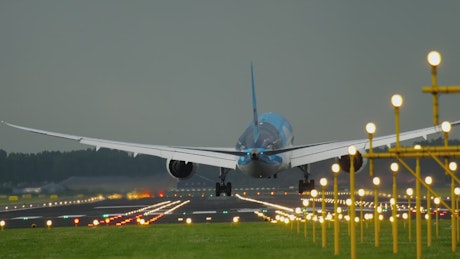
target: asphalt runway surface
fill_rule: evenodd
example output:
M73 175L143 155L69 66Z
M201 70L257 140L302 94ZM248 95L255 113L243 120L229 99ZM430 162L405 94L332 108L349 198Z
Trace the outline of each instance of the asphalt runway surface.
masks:
M234 195L230 197L223 196L219 197L197 193L190 193L182 195L167 195L163 197L138 199L134 200L122 199L105 199L89 202L82 202L78 203L72 202L55 202L51 204L20 205L15 208L11 205L8 210L0 209L0 220L4 220L7 228L46 228L48 220L52 220L52 227L75 226L75 219L78 219L78 226L93 226L90 224L108 225L121 226L127 224L136 224L140 220L151 223L185 223L187 219L191 219L194 223L232 222L236 216L242 222L262 221L253 211L269 211L274 215L275 208L252 201L243 200ZM268 193L264 195L249 195L245 197L293 208L301 206L301 197L295 193L272 195Z

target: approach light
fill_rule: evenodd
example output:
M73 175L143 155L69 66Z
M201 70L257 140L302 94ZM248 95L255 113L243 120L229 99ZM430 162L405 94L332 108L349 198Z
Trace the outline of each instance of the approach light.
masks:
M460 187L456 187L454 190L454 194L458 196L460 195Z
M327 186L328 181L327 180L326 178L321 178L320 181L320 185L323 187Z
M317 197L318 193L319 192L315 189L311 190L311 193L310 193L313 198Z
M51 228L52 224L53 224L52 220L47 220L46 223L47 227L50 228Z
M399 164L395 162L393 162L392 164L391 162L390 168L393 173L397 173L399 170Z
M407 188L406 193L408 196L412 196L413 194L413 189L411 188Z
M376 187L380 185L380 178L378 177L374 177L373 179L373 183Z
M434 203L437 205L441 204L440 203L440 199L441 198L437 197L434 199Z
M376 125L374 123L370 122L366 124L366 132L369 134L375 134L376 130Z
M191 224L192 223L192 219L191 218L187 218L186 220L186 224Z
M457 170L458 166L456 162L450 162L449 165L449 169L453 172L455 172Z
M333 165L332 163L331 169L334 174L338 174L340 171L340 165L338 163L334 163Z
M452 127L450 122L448 121L444 121L443 123L442 121L441 128L444 133L448 133L450 132Z
M305 198L302 202L302 203L304 207L308 207L309 205L309 201L306 199Z
M427 56L427 61L431 66L435 67L439 65L441 63L442 59L441 54L437 51L433 51L435 50L431 51L430 51Z
M425 182L427 185L431 185L433 181L432 177L431 176L427 176L426 178L425 176Z
M392 103L393 107L398 108L402 106L403 102L403 98L402 96L398 94L394 94L391 98L391 105Z
M357 151L355 146L353 145L352 145L348 147L348 151L349 155L353 155L352 156L356 155Z
M358 191L358 195L361 197L363 197L365 193L364 189L359 189Z
M238 216L233 217L233 221L232 219L233 223L238 223L240 219L240 217Z

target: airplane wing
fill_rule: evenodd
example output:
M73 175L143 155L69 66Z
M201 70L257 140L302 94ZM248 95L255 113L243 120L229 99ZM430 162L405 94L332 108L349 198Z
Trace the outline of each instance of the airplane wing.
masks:
M150 145L115 141L65 134L25 127L12 124L3 121L1 122L11 127L27 131L44 135L67 139L80 142L80 143L96 147L96 151L100 148L107 148L130 152L134 153L134 155L141 154L151 155L167 159L178 160L226 168L235 169L238 156L242 152L236 152L233 148L233 152L229 149L209 148L209 150L205 150L204 148L180 147L156 145Z
M319 145L306 147L301 147L292 150L291 157L291 166L294 167L337 157L348 154L348 147L351 145L355 145L358 150L365 150L369 148L369 139L358 139L358 140L334 142L327 143ZM421 129L400 133L400 141L402 141L422 137L426 139L428 135L435 133L441 132L441 128L439 125ZM389 146L397 141L395 134L373 138L373 148L383 146ZM450 123L453 126L459 125L460 121Z
M180 147L156 145L150 145L115 141L65 134L20 126L1 121L7 125L19 129L44 135L62 138L80 142L80 143L96 147L96 151L100 148L106 148L120 150L134 153L134 155L141 154L151 155L168 159L185 161L232 169L236 169L237 160L239 156L244 156L246 153L230 148L187 147ZM369 139L359 139L357 140L318 143L309 145L297 146L279 150L269 151L266 153L275 154L291 152L291 167L295 167L345 155L348 153L348 146L355 145L358 150L366 150L369 146ZM421 129L400 133L400 141L422 137L426 139L427 135L442 131L439 125ZM373 138L373 147L388 146L395 143L395 134ZM452 122L452 126L459 125L460 121Z

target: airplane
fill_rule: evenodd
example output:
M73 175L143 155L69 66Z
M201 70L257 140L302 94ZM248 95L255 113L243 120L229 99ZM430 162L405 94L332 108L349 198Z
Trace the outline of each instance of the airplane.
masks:
M314 179L309 179L310 175L309 164L328 159L336 158L343 171L349 172L350 160L348 153L348 147L353 144L358 151L354 158L355 172L360 172L368 161L362 156L369 147L369 139L363 139L344 141L334 141L295 146L293 142L294 138L292 126L282 115L270 112L258 114L256 102L256 94L254 80L254 68L251 62L251 75L252 97L253 119L243 132L233 148L191 147L186 147L142 144L123 142L72 135L20 126L2 121L2 123L11 127L30 132L76 141L86 145L94 146L97 150L104 148L119 150L130 152L135 156L142 154L160 157L166 159L166 169L171 176L179 180L183 180L189 178L198 171L199 164L203 164L218 167L220 181L216 183L216 197L223 193L230 197L232 192L231 182L226 182L226 176L230 171L237 170L248 176L256 178L276 178L278 173L294 168L299 168L303 173L304 179L299 180L299 194L314 188ZM439 125L400 133L400 141L422 137L426 139L427 135L442 131ZM395 143L395 134L373 138L373 147L388 146ZM458 126L460 121L451 123Z

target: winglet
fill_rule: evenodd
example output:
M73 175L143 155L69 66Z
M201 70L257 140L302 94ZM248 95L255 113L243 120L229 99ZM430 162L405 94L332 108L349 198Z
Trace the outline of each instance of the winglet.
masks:
M251 74L252 92L252 98L253 114L254 132L253 131L254 142L256 142L258 140L259 136L259 125L257 109L256 98L255 88L254 77L254 71L253 64L251 61Z

